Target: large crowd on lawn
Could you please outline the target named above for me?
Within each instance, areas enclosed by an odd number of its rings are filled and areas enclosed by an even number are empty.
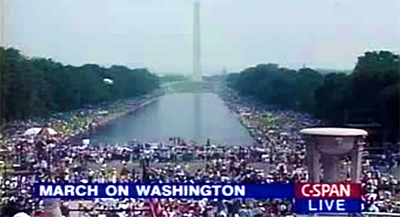
[[[138,141],[131,141],[121,146],[92,144],[88,137],[78,141],[71,139],[71,133],[60,133],[50,127],[44,127],[30,134],[25,132],[35,126],[34,122],[23,122],[26,131],[5,141],[1,151],[3,158],[1,162],[1,195],[0,199],[2,204],[14,204],[8,207],[7,212],[25,212],[32,216],[40,216],[45,207],[51,204],[59,204],[60,216],[70,217],[77,216],[115,216],[134,217],[156,215],[166,217],[196,217],[201,216],[218,217],[290,216],[294,213],[292,201],[279,199],[265,200],[240,199],[234,200],[181,200],[175,199],[151,200],[135,199],[113,200],[97,199],[90,201],[60,201],[38,200],[32,197],[32,185],[36,182],[100,183],[109,182],[189,183],[206,182],[231,182],[254,183],[289,182],[307,182],[308,178],[305,162],[305,143],[299,133],[300,129],[315,126],[324,126],[323,122],[306,114],[285,110],[271,110],[244,100],[232,95],[221,95],[231,110],[239,115],[241,120],[255,138],[255,143],[239,146],[221,146],[210,141],[200,144],[174,136],[160,143],[149,143]],[[399,190],[397,179],[389,172],[391,167],[396,167],[398,159],[397,153],[388,151],[383,157],[364,159],[362,165],[363,170],[362,183],[364,190],[365,211],[374,212],[400,212],[399,208],[395,201]],[[342,180],[349,180],[349,159],[342,159]],[[92,124],[89,120],[86,125]]]

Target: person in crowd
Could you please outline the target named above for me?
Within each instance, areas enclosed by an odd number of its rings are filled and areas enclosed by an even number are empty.
[[[21,211],[32,212],[42,209],[44,202],[32,198],[32,183],[39,182],[89,183],[123,182],[138,183],[142,182],[157,183],[190,183],[219,182],[223,183],[238,182],[244,183],[299,182],[307,182],[308,177],[305,166],[305,147],[304,142],[299,134],[299,130],[306,127],[323,125],[324,123],[306,114],[285,110],[266,111],[266,109],[254,109],[251,104],[231,97],[225,100],[229,108],[240,114],[245,113],[241,120],[254,131],[251,132],[258,142],[249,146],[232,145],[217,146],[209,138],[206,144],[196,144],[174,136],[164,143],[151,144],[135,141],[122,145],[93,145],[87,140],[78,142],[71,140],[72,136],[64,133],[34,137],[20,136],[10,139],[6,146],[9,160],[19,163],[19,167],[27,171],[22,178],[15,175],[1,176],[2,190],[1,203],[13,204]],[[293,214],[293,202],[286,200],[233,200],[227,201],[166,199],[155,201],[137,199],[107,200],[97,199],[78,205],[76,201],[62,201],[61,210],[64,216],[71,216],[70,209],[75,206],[85,210],[81,216],[124,216],[129,217],[150,216],[151,208],[158,210],[156,215],[166,217],[213,217],[217,216],[236,217],[273,216],[288,216]],[[364,210],[376,212],[400,212],[399,205],[392,203],[399,193],[398,180],[386,170],[382,172],[369,160],[364,160],[363,167]],[[265,113],[274,118],[274,123],[269,126],[263,126],[259,120],[260,115]],[[349,158],[344,158],[342,166],[344,180],[348,179]],[[393,165],[398,161],[397,154],[391,152],[385,165]],[[87,125],[92,125],[91,121],[85,121]],[[34,125],[29,121],[25,126]],[[101,117],[90,119],[98,121]],[[61,121],[54,120],[59,125]]]

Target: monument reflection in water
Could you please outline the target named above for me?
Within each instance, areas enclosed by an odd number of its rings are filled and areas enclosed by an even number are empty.
[[[193,116],[194,114],[193,120],[193,124],[194,136],[195,136],[194,140],[196,141],[200,141],[202,138],[202,102],[201,104],[202,98],[202,94],[200,91],[196,91],[194,92],[193,111]]]

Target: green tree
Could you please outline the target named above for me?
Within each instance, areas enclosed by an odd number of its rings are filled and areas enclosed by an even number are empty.
[[[151,92],[159,87],[159,81],[157,76],[151,73],[146,69],[130,69],[124,66],[114,66],[110,68],[105,68],[95,64],[88,64],[78,67],[63,64],[55,62],[51,59],[37,58],[28,58],[22,55],[18,50],[11,48],[5,49],[0,46],[0,68],[1,72],[0,77],[0,118],[9,120],[20,119],[26,119],[36,117],[49,117],[52,112],[66,111],[73,109],[81,108],[87,104],[96,104],[121,99],[140,96]],[[105,77],[114,80],[114,85],[109,85],[104,82]]]
[[[322,85],[316,89],[315,94],[316,105],[314,114],[318,117],[331,121],[334,125],[339,125],[343,124],[344,110],[345,110],[344,103],[344,95],[347,82],[349,82],[349,79],[347,75],[343,73],[331,73],[324,76],[324,81]]]
[[[302,68],[304,69],[300,69],[296,75],[296,98],[298,106],[299,109],[305,111],[312,113],[316,112],[315,111],[316,106],[315,93],[318,88],[322,85],[324,81],[324,77],[321,74],[314,70],[309,68]]]

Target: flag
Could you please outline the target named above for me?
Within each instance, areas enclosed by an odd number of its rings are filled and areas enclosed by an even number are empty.
[[[153,217],[163,217],[164,211],[163,213],[163,208],[161,202],[157,199],[150,199],[149,203],[150,205],[150,207],[152,214]]]

